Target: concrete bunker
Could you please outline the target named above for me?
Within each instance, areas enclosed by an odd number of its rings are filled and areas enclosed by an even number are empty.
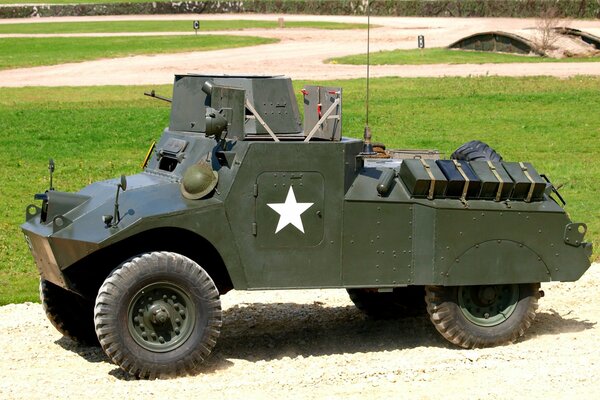
[[[600,50],[600,37],[577,29],[565,27],[557,27],[552,29],[551,38],[540,39],[540,32],[536,29],[524,29],[514,32],[491,31],[473,34],[451,43],[447,48],[474,51],[481,51],[527,55],[547,56],[553,58],[578,57],[590,57],[598,54]]]
[[[493,31],[474,34],[461,39],[449,45],[448,48],[476,51],[500,52],[507,53],[525,54],[536,53],[535,44],[531,41],[521,36],[507,32]]]

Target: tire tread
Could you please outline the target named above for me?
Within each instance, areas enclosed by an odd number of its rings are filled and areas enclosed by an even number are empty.
[[[503,160],[502,156],[487,144],[478,140],[474,140],[466,143],[461,146],[453,152],[450,158],[458,160],[471,161],[483,160],[484,161],[501,161]]]
[[[479,336],[476,330],[471,328],[475,325],[465,320],[461,313],[453,295],[453,288],[438,286],[425,286],[426,293],[425,298],[430,319],[440,334],[450,342],[464,348],[491,347],[511,343],[520,338],[531,325],[536,316],[535,312],[538,308],[539,290],[539,284],[529,284],[530,294],[519,301],[526,301],[526,309],[520,317],[514,313],[503,324],[509,322],[511,317],[520,318],[511,322],[512,326],[505,332],[496,336],[492,334],[485,337]]]

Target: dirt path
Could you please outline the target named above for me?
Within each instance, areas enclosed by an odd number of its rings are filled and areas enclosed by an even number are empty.
[[[579,282],[542,285],[546,295],[542,300],[536,320],[523,339],[512,345],[490,349],[466,350],[456,348],[443,341],[426,316],[386,321],[369,321],[352,306],[344,291],[231,292],[223,297],[224,323],[219,342],[205,372],[197,376],[161,381],[138,381],[127,376],[117,367],[109,362],[99,348],[79,347],[57,333],[44,316],[41,305],[30,303],[0,307],[0,399],[87,398],[109,399],[149,396],[156,398],[284,398],[378,398],[403,397],[431,399],[476,398],[496,399],[517,398],[599,398],[600,392],[597,383],[600,378],[600,353],[598,349],[600,304],[595,299],[600,280],[600,264],[595,264]]]
[[[252,29],[242,31],[214,32],[210,33],[248,35],[279,38],[279,43],[246,48],[146,56],[137,56],[49,66],[0,71],[0,86],[10,87],[31,86],[56,86],[152,84],[172,83],[173,74],[193,72],[213,74],[284,74],[296,79],[322,80],[365,77],[365,66],[323,64],[323,59],[366,52],[366,30],[325,31],[314,29]],[[471,33],[495,30],[511,31],[535,27],[535,21],[530,19],[484,18],[403,18],[373,17],[371,23],[381,26],[371,31],[371,51],[416,47],[416,36],[423,33],[428,47],[444,46]],[[414,77],[433,76],[463,76],[486,75],[519,76],[548,75],[560,77],[579,75],[600,75],[600,63],[554,63],[550,64],[496,64],[396,66],[373,66],[370,74],[375,77],[390,76]],[[276,19],[277,15],[177,16],[147,16],[139,19],[238,19]],[[314,20],[344,22],[366,22],[364,17],[285,16],[286,20]],[[600,21],[570,21],[570,26],[600,34]],[[31,21],[134,19],[130,16],[126,18],[107,17],[51,19],[36,19]],[[0,23],[29,22],[29,20],[7,20]]]

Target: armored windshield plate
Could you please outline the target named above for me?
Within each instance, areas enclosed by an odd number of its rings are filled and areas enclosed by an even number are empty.
[[[180,139],[174,138],[170,138],[165,144],[162,149],[165,152],[170,153],[175,155],[183,151],[186,147],[188,143],[187,141]]]

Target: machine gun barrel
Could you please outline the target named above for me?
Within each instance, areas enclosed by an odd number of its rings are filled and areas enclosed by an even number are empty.
[[[155,98],[171,103],[172,101],[172,99],[156,94],[154,90],[149,91],[151,92],[144,92],[144,95]]]

